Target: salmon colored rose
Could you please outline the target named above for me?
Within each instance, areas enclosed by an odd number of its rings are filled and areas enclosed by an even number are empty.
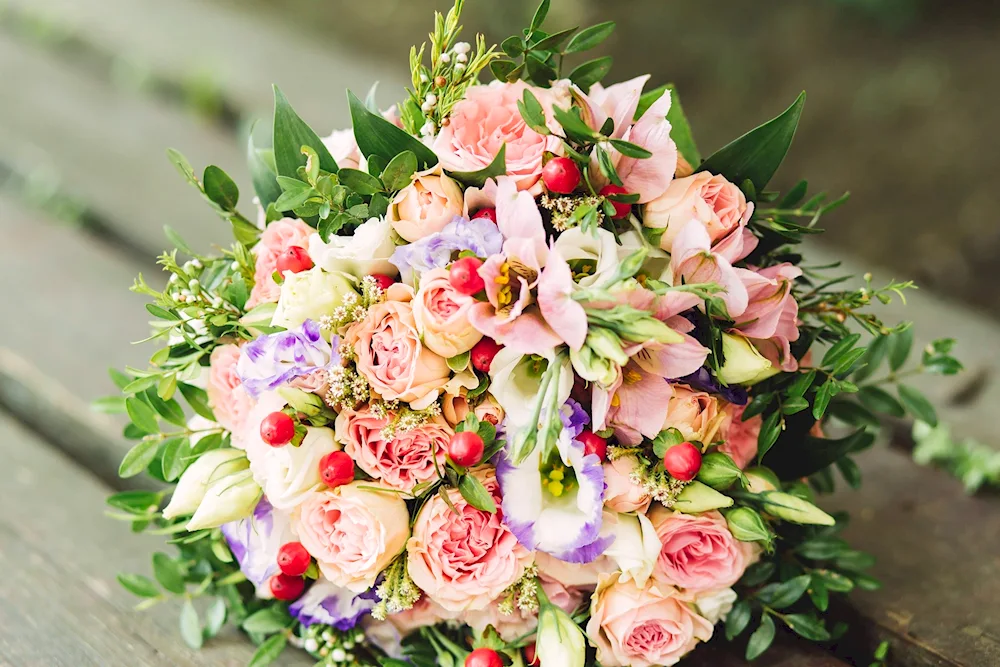
[[[631,479],[631,475],[638,465],[636,457],[627,456],[618,458],[604,464],[604,477],[606,486],[604,503],[607,508],[619,513],[646,512],[651,502],[651,497],[649,493]]]
[[[653,574],[654,578],[683,589],[688,592],[699,592],[731,586],[738,581],[755,558],[756,552],[751,543],[739,541],[732,535],[723,516],[714,510],[697,516],[673,511],[657,506],[649,516],[662,545]]]
[[[631,581],[620,583],[616,574],[603,575],[591,602],[591,616],[586,628],[587,634],[597,649],[597,660],[605,667],[638,667],[671,666],[678,662],[701,642],[708,641],[713,633],[713,625],[695,611],[688,596],[666,583],[651,579],[644,588],[639,588]]]
[[[387,217],[395,231],[404,239],[412,243],[440,231],[457,216],[461,216],[464,209],[462,189],[457,182],[443,174],[440,166],[436,166],[429,170],[415,174],[411,183],[400,191],[390,204]]]
[[[366,408],[359,411],[345,410],[338,415],[335,425],[338,440],[344,443],[344,449],[361,469],[390,488],[408,492],[421,483],[438,478],[437,470],[444,467],[446,461],[445,449],[454,432],[440,416],[411,429],[397,431],[390,440],[383,437],[382,431],[389,423],[389,419],[377,417]]]
[[[240,432],[253,405],[253,401],[244,388],[235,368],[240,357],[240,349],[235,343],[217,346],[211,354],[206,390],[209,402],[217,422],[231,432]]]
[[[469,401],[464,394],[446,394],[442,400],[442,415],[451,426],[455,426],[466,418],[470,410]],[[505,414],[503,409],[492,395],[487,393],[471,410],[479,420],[488,422],[495,426],[503,421]]]
[[[709,443],[714,440],[720,425],[724,419],[724,415],[720,412],[717,399],[706,392],[696,391],[685,385],[677,384],[674,388],[673,395],[668,403],[667,416],[663,424],[663,430],[675,428],[681,433],[685,440]]]
[[[758,415],[744,422],[742,417],[746,407],[730,404],[724,410],[726,418],[719,435],[723,442],[718,449],[730,456],[738,467],[742,469],[747,467],[757,455],[758,447],[758,438],[762,423],[762,417]]]
[[[418,330],[422,334],[424,344],[434,352],[446,358],[450,358],[468,351],[482,338],[482,334],[469,324],[468,313],[476,302],[474,298],[456,291],[449,280],[449,271],[445,268],[437,268],[425,273],[421,276],[420,287],[413,303],[413,314]]]
[[[374,584],[379,574],[403,549],[409,536],[409,514],[405,503],[396,493],[364,490],[378,484],[370,481],[358,481],[332,489],[327,489],[310,494],[293,514],[293,527],[303,545],[315,559],[322,574],[333,583],[357,593],[367,590]]]
[[[246,306],[249,310],[263,303],[277,302],[280,295],[280,287],[273,279],[273,275],[277,268],[278,257],[290,247],[297,246],[306,249],[309,245],[309,237],[316,231],[298,219],[286,218],[269,223],[261,234],[259,241],[252,251],[255,257],[254,285]]]
[[[413,289],[401,284],[395,284],[386,291],[386,300],[371,307],[364,318],[350,327],[344,336],[345,343],[353,348],[358,372],[364,376],[377,394],[387,400],[398,400],[424,407],[436,398],[440,389],[448,380],[451,373],[445,358],[436,354],[423,344],[416,326],[412,308]]]
[[[532,560],[532,555],[505,526],[499,512],[489,513],[472,507],[455,488],[446,491],[455,511],[436,493],[424,504],[413,526],[413,534],[407,544],[409,574],[418,587],[432,600],[451,612],[484,610],[508,587],[520,578]],[[497,506],[501,504],[499,486],[492,468],[483,466],[472,472],[492,496]]]

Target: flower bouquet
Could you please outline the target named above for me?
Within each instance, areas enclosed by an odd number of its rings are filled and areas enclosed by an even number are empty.
[[[120,465],[122,477],[146,473],[173,490],[118,493],[108,503],[137,530],[168,536],[179,553],[153,555],[154,578],[124,573],[119,582],[148,605],[181,598],[180,634],[195,648],[230,621],[259,645],[253,665],[265,665],[292,644],[326,665],[625,666],[672,665],[712,637],[745,638],[750,660],[767,650],[779,625],[822,643],[844,631],[824,621],[831,594],[877,585],[864,571],[872,561],[836,536],[844,521],[814,505],[815,494],[832,488],[835,468],[854,486],[859,475],[850,455],[872,444],[878,426],[871,410],[935,419],[930,404],[912,388],[899,386],[899,399],[875,384],[858,386],[887,357],[895,370],[912,342],[906,325],[889,329],[865,309],[910,285],[845,290],[807,265],[794,248],[841,199],[807,198],[804,181],[783,195],[766,188],[792,141],[805,96],[777,117],[702,160],[677,96],[669,85],[647,89],[647,76],[604,86],[611,58],[588,60],[566,73],[562,64],[607,38],[615,25],[548,32],[545,0],[526,30],[494,47],[457,41],[462,0],[445,16],[437,15],[429,47],[411,51],[412,88],[404,102],[384,112],[348,93],[353,127],[322,139],[300,119],[276,87],[272,146],[248,149],[258,211],[256,222],[237,211],[241,192],[223,169],[209,165],[199,177],[180,153],[169,152],[174,165],[233,229],[233,246],[205,256],[167,229],[177,249],[159,258],[170,277],[162,291],[139,278],[133,289],[152,298],[153,339],[164,342],[146,368],[113,374],[125,397],[104,402],[129,414],[125,436],[138,442]],[[824,437],[823,421],[832,414],[838,438]],[[950,360],[946,341],[924,354]]]

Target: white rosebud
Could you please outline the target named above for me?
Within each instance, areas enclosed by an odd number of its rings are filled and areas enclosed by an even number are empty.
[[[219,479],[233,473],[248,469],[249,463],[242,450],[230,448],[207,451],[190,465],[180,478],[169,503],[162,513],[165,518],[169,519],[182,515],[195,513],[204,498],[210,484]]]
[[[633,579],[639,588],[643,588],[651,575],[662,547],[660,540],[650,520],[643,514],[623,514],[611,512],[604,512],[604,528],[615,534],[615,539],[604,555],[612,558],[620,571],[619,582],[624,583]]]
[[[341,305],[345,297],[351,294],[356,294],[351,276],[338,272],[327,272],[318,266],[312,269],[296,273],[286,273],[278,303],[272,319],[272,325],[290,329],[299,326],[307,319],[318,321],[322,316],[332,314],[335,308]]]
[[[186,527],[189,532],[206,528],[214,528],[229,522],[245,518],[253,512],[262,493],[260,486],[256,483],[250,470],[245,470],[221,478],[211,484],[207,490],[204,498]]]
[[[540,610],[536,643],[536,654],[540,664],[550,667],[584,667],[586,654],[585,641],[583,633],[577,624],[560,608],[548,603]]]

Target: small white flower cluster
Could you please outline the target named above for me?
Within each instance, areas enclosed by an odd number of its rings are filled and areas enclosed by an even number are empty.
[[[381,601],[372,609],[371,616],[380,621],[385,619],[388,614],[393,614],[410,609],[419,600],[421,592],[409,575],[406,565],[406,558],[405,553],[398,558],[387,568],[383,582],[375,590]]]
[[[401,404],[397,401],[373,401],[369,407],[371,413],[379,419],[388,419],[388,423],[380,431],[380,436],[386,440],[391,440],[400,434],[417,428],[428,421],[441,414],[441,406],[436,402],[421,410],[413,410],[407,405]]]
[[[327,665],[341,667],[359,667],[370,663],[359,661],[356,655],[352,652],[358,645],[362,645],[365,639],[364,633],[359,631],[340,632],[330,627],[316,624],[306,629],[302,644],[302,648],[312,655],[321,659],[320,665]]]
[[[525,569],[524,575],[507,589],[503,593],[498,604],[498,610],[505,615],[511,615],[517,610],[530,614],[534,614],[539,610],[538,593],[538,573],[537,566],[533,564]]]
[[[579,221],[573,219],[573,215],[578,208],[585,205],[595,206],[598,216],[597,225],[601,225],[604,220],[604,214],[601,205],[605,198],[596,196],[553,196],[546,193],[539,200],[540,207],[550,211],[552,215],[552,226],[557,231],[564,231],[579,225]]]
[[[353,365],[334,368],[328,372],[329,380],[329,388],[324,398],[325,402],[332,407],[342,406],[347,407],[353,407],[368,401],[370,397],[370,389],[367,380],[357,372]]]

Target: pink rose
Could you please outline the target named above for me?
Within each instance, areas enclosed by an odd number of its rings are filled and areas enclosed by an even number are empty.
[[[708,641],[713,633],[713,625],[694,610],[690,599],[675,588],[662,582],[651,580],[640,590],[633,581],[619,583],[617,575],[604,575],[592,599],[591,616],[586,628],[587,635],[597,648],[597,660],[605,667],[648,667],[673,665],[697,646],[700,641]]]
[[[483,610],[508,587],[520,578],[532,560],[531,554],[504,525],[500,514],[482,511],[470,506],[456,489],[449,489],[448,496],[457,513],[438,495],[432,496],[423,506],[413,526],[413,534],[407,545],[409,574],[418,587],[445,609],[452,612]],[[500,506],[501,498],[494,469],[484,466],[472,472]]]
[[[753,204],[747,201],[742,191],[723,177],[705,172],[699,172],[689,176],[673,180],[663,194],[645,205],[643,223],[645,227],[664,230],[660,242],[660,248],[671,253],[674,241],[686,223],[695,219],[704,226],[710,238],[713,252],[717,252],[731,262],[735,262],[749,254],[757,244],[756,238],[746,228],[753,211]]]
[[[742,469],[747,467],[757,455],[758,447],[758,439],[762,423],[762,417],[758,415],[746,421],[741,420],[746,406],[728,404],[725,409],[726,420],[720,430],[720,437],[724,442],[717,448],[731,457],[737,466]]]
[[[362,159],[362,155],[359,148],[352,128],[333,131],[329,136],[321,139],[324,145],[333,158],[339,168],[346,168],[359,169]]]
[[[243,387],[235,369],[240,357],[240,348],[234,344],[227,344],[216,347],[211,354],[209,370],[206,389],[209,403],[218,423],[231,432],[240,432],[254,403]]]
[[[615,459],[604,464],[604,476],[606,488],[604,505],[615,512],[624,513],[638,512],[645,513],[649,507],[651,500],[649,493],[631,479],[631,475],[638,465],[638,460],[634,457],[629,456]]]
[[[395,231],[406,241],[413,242],[440,231],[457,216],[462,216],[464,206],[462,190],[456,181],[442,174],[440,165],[415,174],[411,183],[400,191],[390,204],[387,217]]]
[[[752,562],[755,553],[751,544],[739,541],[729,531],[726,521],[720,513],[714,511],[698,515],[691,515],[656,507],[649,516],[662,545],[654,571],[654,577],[690,592],[697,592],[728,587],[740,579],[748,565]]]
[[[443,621],[455,620],[458,614],[446,610],[428,597],[424,595],[409,609],[388,615],[386,620],[394,626],[401,636],[405,636],[423,627],[435,625]]]
[[[290,218],[286,218],[269,223],[262,233],[259,242],[252,251],[256,258],[254,277],[255,283],[246,306],[250,309],[263,303],[278,302],[281,287],[274,282],[273,275],[276,270],[278,257],[289,248],[295,246],[308,249],[310,235],[316,231],[300,220]]]
[[[449,271],[445,268],[436,268],[421,275],[420,286],[413,303],[414,320],[426,346],[441,357],[450,358],[468,351],[482,338],[482,334],[472,327],[468,318],[469,312],[476,302],[474,298],[456,291],[449,281]]]
[[[787,262],[755,271],[745,271],[741,273],[741,278],[747,290],[749,301],[747,308],[739,317],[735,326],[743,335],[753,340],[755,347],[773,364],[788,372],[797,370],[799,364],[791,353],[790,343],[799,339],[798,322],[798,304],[791,292],[794,280],[803,274],[801,270]]]
[[[540,573],[546,577],[559,582],[566,587],[580,588],[592,590],[596,587],[602,573],[616,569],[615,563],[608,557],[602,556],[589,563],[570,563],[559,559],[544,552],[535,552],[535,563]]]
[[[409,515],[405,502],[395,493],[366,490],[362,487],[375,485],[369,481],[358,481],[332,489],[311,493],[293,513],[295,531],[303,545],[316,560],[322,574],[333,583],[357,593],[367,590],[374,584],[380,572],[402,551],[409,535]]]
[[[686,440],[711,443],[724,417],[719,411],[717,399],[706,392],[696,391],[685,385],[675,384],[673,395],[668,403],[667,416],[663,424],[663,429],[676,428]]]
[[[386,292],[387,300],[369,308],[365,318],[351,326],[345,334],[345,343],[353,348],[357,359],[357,369],[369,382],[373,390],[386,400],[397,400],[413,403],[424,399],[427,404],[436,398],[438,390],[448,381],[451,372],[445,359],[424,346],[416,326],[410,301],[414,295],[411,288],[397,283]]]
[[[544,152],[561,153],[561,140],[554,134],[544,136],[529,128],[524,121],[517,107],[517,102],[523,98],[524,92],[529,86],[521,81],[513,83],[494,82],[489,85],[472,86],[466,93],[466,98],[455,106],[450,117],[450,123],[441,129],[432,147],[439,157],[443,168],[452,171],[479,171],[492,163],[501,147],[505,145],[506,174],[515,179],[518,190],[532,190],[534,194],[539,194]],[[544,105],[549,96],[546,91],[530,88]]]
[[[345,410],[338,415],[335,425],[336,438],[344,443],[345,450],[362,470],[391,488],[408,492],[420,483],[438,478],[437,470],[445,465],[445,448],[454,432],[439,416],[412,429],[398,432],[390,439],[384,438],[381,431],[389,423],[388,419],[376,417],[366,408],[359,411]]]

